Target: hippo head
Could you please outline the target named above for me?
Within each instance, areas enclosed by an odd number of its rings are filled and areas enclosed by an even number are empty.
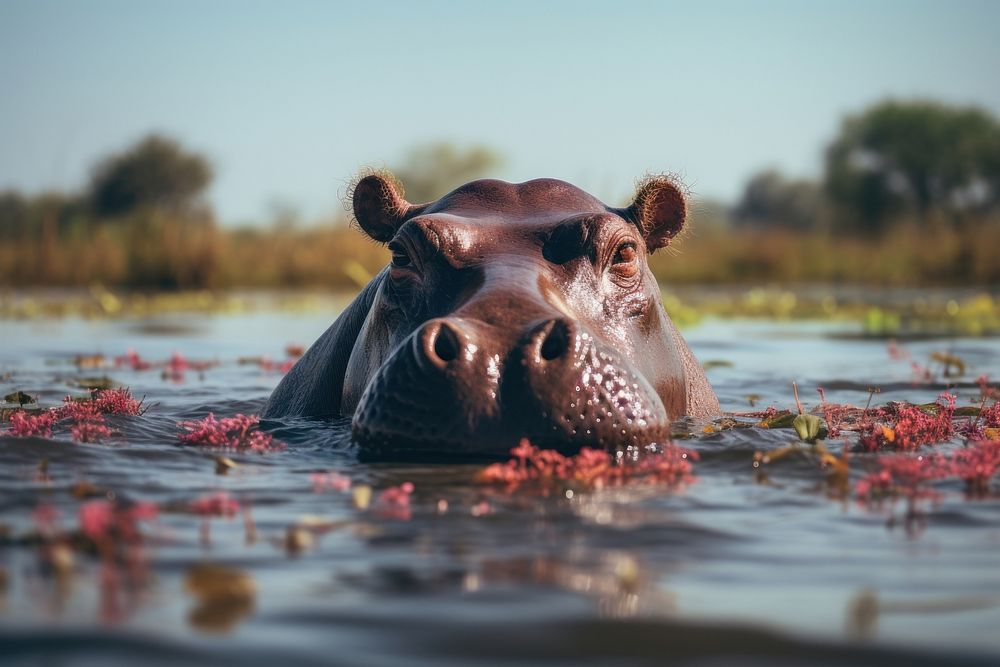
[[[392,261],[360,298],[365,303],[354,317],[349,351],[326,348],[326,355],[342,354],[341,381],[321,382],[321,391],[340,391],[336,401],[339,414],[353,415],[352,432],[364,453],[378,457],[505,454],[524,436],[539,446],[572,452],[584,445],[623,450],[667,441],[671,420],[685,414],[708,415],[719,406],[700,369],[661,306],[659,287],[647,264],[648,255],[668,245],[684,227],[687,207],[683,191],[668,177],[646,179],[630,207],[613,209],[568,183],[545,178],[514,185],[493,179],[470,182],[430,204],[406,203],[400,186],[386,173],[361,178],[353,190],[353,208],[357,222],[367,235],[391,249]]]

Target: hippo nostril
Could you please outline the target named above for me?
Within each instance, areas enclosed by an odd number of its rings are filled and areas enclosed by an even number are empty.
[[[540,348],[540,354],[542,358],[547,361],[553,361],[565,355],[569,346],[569,333],[567,325],[561,321],[554,321],[545,335]]]
[[[454,331],[447,324],[442,324],[438,329],[432,346],[433,352],[440,360],[447,363],[458,358],[460,349],[460,344]]]

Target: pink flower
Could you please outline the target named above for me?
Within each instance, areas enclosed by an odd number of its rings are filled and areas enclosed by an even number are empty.
[[[133,349],[129,348],[124,355],[116,357],[114,361],[116,366],[124,366],[129,367],[133,370],[138,371],[146,370],[152,367],[151,363],[141,358],[137,352]]]
[[[72,439],[77,442],[88,443],[94,443],[99,442],[112,435],[112,430],[103,423],[88,421],[82,421],[73,425],[70,430]]]
[[[98,390],[93,397],[94,406],[98,412],[105,414],[114,414],[136,416],[142,413],[142,402],[134,398],[128,388],[120,388],[118,389]]]
[[[379,494],[376,509],[377,513],[384,517],[404,521],[408,521],[412,516],[410,507],[411,503],[411,496],[415,487],[411,482],[404,482],[403,484],[385,489]]]
[[[858,482],[855,489],[858,497],[865,500],[871,501],[895,495],[902,495],[914,500],[920,498],[930,497],[934,495],[926,486],[929,482],[949,476],[950,465],[946,457],[934,456],[916,456],[892,455],[877,458],[878,471],[870,474]]]
[[[165,366],[170,372],[179,374],[182,373],[189,368],[189,364],[186,358],[181,353],[174,351]]]
[[[143,501],[134,503],[128,507],[127,512],[129,517],[136,521],[149,521],[154,520],[158,517],[159,511],[155,503],[147,502]]]
[[[79,521],[81,529],[87,537],[94,541],[100,541],[109,537],[109,531],[113,523],[114,505],[111,501],[103,500],[92,500],[81,505],[79,511]]]
[[[260,359],[259,365],[263,371],[285,374],[294,366],[297,360],[295,359],[289,359],[279,362],[273,361],[266,357]]]
[[[988,492],[991,479],[1000,471],[1000,441],[994,440],[983,440],[972,444],[966,448],[956,451],[953,455],[951,461],[951,472],[964,481],[971,494],[984,495]]]
[[[60,512],[52,505],[43,503],[38,505],[32,513],[32,520],[37,530],[41,533],[50,533],[55,531]]]
[[[60,419],[99,421],[102,414],[116,414],[134,416],[142,414],[142,401],[134,399],[129,388],[95,390],[88,399],[79,400],[67,395],[63,400],[63,405],[55,411]]]
[[[206,517],[211,516],[215,516],[234,517],[240,510],[240,506],[239,502],[232,498],[224,491],[220,491],[203,496],[191,502],[190,507],[192,512]]]
[[[345,492],[351,489],[352,480],[346,476],[333,471],[328,473],[315,473],[311,475],[315,493],[321,492],[326,489],[341,492]]]
[[[985,398],[991,398],[1000,402],[1000,390],[996,387],[990,386],[990,379],[986,374],[981,374],[975,381],[979,386],[981,394]]]
[[[900,403],[892,403],[881,411],[880,415],[888,420],[886,424],[871,423],[862,434],[860,440],[861,445],[869,451],[888,449],[907,451],[913,450],[920,446],[939,443],[951,438],[954,433],[955,396],[945,393],[938,398],[936,411],[932,413],[925,412],[920,406]]]
[[[398,486],[388,488],[382,491],[379,496],[379,502],[384,504],[405,507],[410,506],[410,497],[414,490],[414,485],[408,481]]]
[[[504,485],[511,490],[521,484],[531,482],[547,485],[555,483],[573,483],[593,488],[641,482],[649,483],[680,484],[691,480],[692,461],[697,459],[697,453],[669,444],[657,451],[644,453],[633,460],[618,459],[602,449],[582,448],[577,455],[570,457],[565,456],[554,450],[539,450],[523,439],[520,444],[511,451],[513,458],[505,463],[497,463],[487,466],[478,476],[479,482]]]
[[[102,419],[101,415],[92,399],[76,400],[70,396],[65,396],[61,407],[53,409],[59,420],[71,420],[76,422],[85,421],[97,421]]]
[[[526,438],[522,438],[517,446],[510,450],[512,456],[524,462],[526,461],[537,453],[538,449],[531,445],[530,441]]]
[[[147,502],[139,502],[127,505],[107,500],[94,500],[83,504],[79,510],[79,522],[81,531],[94,542],[103,542],[116,540],[129,544],[137,544],[143,539],[138,526],[139,522],[156,520],[158,513],[158,509],[155,504]]]
[[[934,378],[933,374],[930,368],[915,362],[911,362],[911,371],[914,384],[927,384],[933,382]]]
[[[238,414],[233,417],[218,419],[213,414],[209,415],[200,421],[185,421],[178,424],[188,432],[178,436],[182,444],[264,453],[283,449],[285,444],[274,441],[271,435],[259,431],[259,417]]]
[[[980,418],[982,421],[982,426],[985,428],[1000,428],[1000,402],[996,402],[990,407],[982,409],[980,413]]]
[[[17,411],[11,414],[7,431],[10,436],[21,437],[37,436],[42,437],[51,437],[53,424],[56,420],[56,415],[47,410],[42,412],[32,414],[24,411]]]
[[[898,346],[896,339],[891,339],[886,347],[890,358],[894,360],[902,360],[910,358],[909,352]]]

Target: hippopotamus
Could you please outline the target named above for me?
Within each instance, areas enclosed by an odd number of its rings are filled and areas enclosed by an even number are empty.
[[[404,199],[402,187],[388,172],[368,174],[355,184],[351,197],[355,222],[373,241],[388,245],[391,259],[281,381],[264,410],[265,417],[351,418],[352,438],[367,457],[501,456],[525,437],[538,446],[572,453],[585,446],[624,451],[654,447],[669,440],[671,422],[685,415],[703,419],[719,412],[719,403],[701,367],[662,307],[660,288],[648,266],[647,257],[671,244],[687,221],[687,200],[682,186],[669,176],[646,177],[628,207],[614,208],[567,182],[548,178],[515,183],[489,179],[470,182],[432,202],[413,205]]]

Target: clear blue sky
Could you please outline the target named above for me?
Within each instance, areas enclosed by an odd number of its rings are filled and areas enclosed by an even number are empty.
[[[95,160],[153,130],[169,133],[212,158],[218,175],[209,197],[224,221],[263,219],[274,201],[290,202],[309,219],[337,210],[343,185],[361,165],[392,165],[414,144],[441,139],[494,146],[509,158],[499,176],[513,181],[550,175],[572,181],[606,198],[620,198],[636,177],[649,170],[681,173],[699,196],[733,199],[750,173],[771,165],[802,176],[819,173],[823,145],[835,134],[842,116],[887,96],[929,96],[956,103],[975,103],[1000,114],[1000,2],[579,2],[415,2],[91,1],[0,0],[0,188],[80,188]]]

